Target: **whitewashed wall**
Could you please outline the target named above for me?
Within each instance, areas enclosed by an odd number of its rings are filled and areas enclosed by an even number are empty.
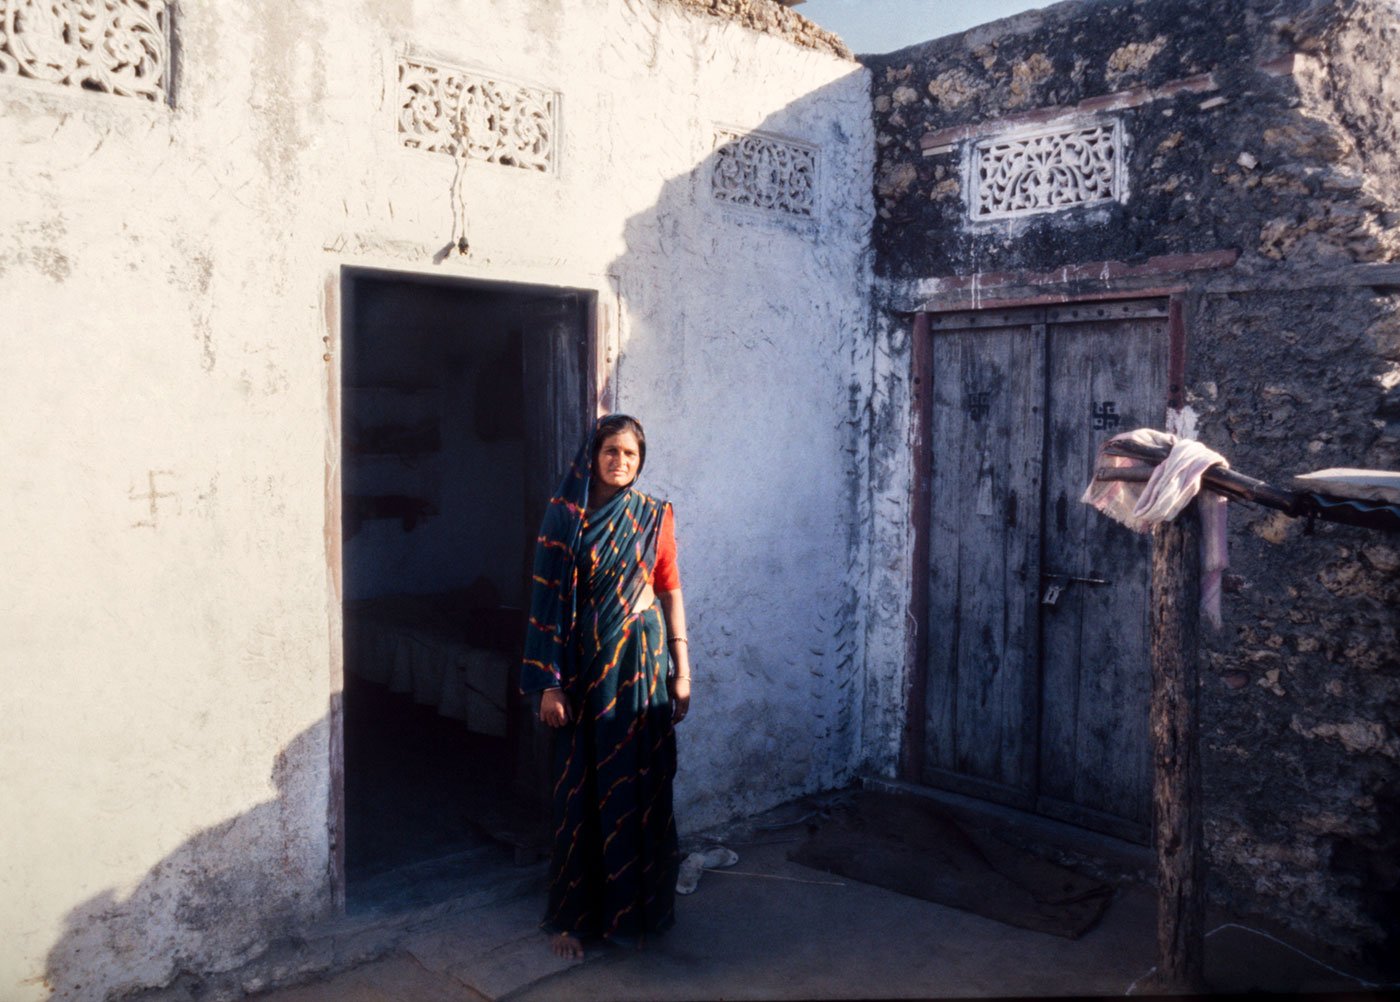
[[[0,998],[90,997],[168,981],[177,971],[231,969],[330,908],[328,706],[336,687],[338,632],[326,457],[338,454],[333,416],[339,268],[355,265],[596,289],[620,354],[617,403],[646,421],[652,441],[647,484],[677,504],[696,673],[695,709],[683,732],[679,817],[689,829],[844,779],[859,756],[862,640],[856,619],[865,554],[854,522],[866,458],[858,421],[869,378],[866,255],[872,145],[865,74],[854,64],[651,0],[385,2],[186,0],[179,5],[174,107],[0,76],[0,335],[6,375],[0,408],[6,523],[0,530],[0,657],[7,724],[0,731],[0,791],[7,805],[0,882]],[[561,94],[559,164],[553,174],[477,164],[400,147],[395,58],[408,54],[550,89]],[[817,149],[820,197],[813,221],[717,206],[705,171],[716,124],[777,134]],[[465,228],[471,252],[433,260]]]

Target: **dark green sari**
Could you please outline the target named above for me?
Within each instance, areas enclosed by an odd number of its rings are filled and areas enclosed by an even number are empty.
[[[592,439],[580,453],[546,514],[537,543],[534,584],[521,687],[526,693],[559,686],[569,702],[570,722],[558,730],[554,744],[553,837],[549,899],[544,926],[554,931],[633,944],[672,925],[677,861],[677,839],[672,807],[672,786],[676,765],[676,743],[667,675],[670,667],[664,622],[657,604],[639,613],[631,612],[650,584],[663,517],[669,506],[630,487],[585,516]]]

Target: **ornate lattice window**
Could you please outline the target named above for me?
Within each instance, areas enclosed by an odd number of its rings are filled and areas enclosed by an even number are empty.
[[[558,96],[552,91],[499,80],[458,68],[403,58],[398,61],[398,134],[402,146],[534,171],[549,172],[555,169],[558,127]]]
[[[767,211],[801,219],[815,219],[817,212],[818,151],[813,147],[787,139],[760,133],[717,128],[715,134],[716,147],[711,174],[711,192],[715,201],[728,205]]]
[[[170,54],[167,0],[0,0],[0,77],[11,76],[162,103],[167,101]]]
[[[1123,147],[1120,124],[1116,121],[1051,131],[1005,135],[975,143],[971,167],[970,214],[974,220],[1012,217],[1123,199],[1125,195]]]

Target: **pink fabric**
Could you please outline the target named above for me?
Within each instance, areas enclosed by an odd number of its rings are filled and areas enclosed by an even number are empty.
[[[1135,531],[1149,533],[1154,525],[1173,520],[1201,491],[1201,475],[1214,466],[1230,467],[1224,457],[1196,441],[1145,427],[1116,436],[1108,442],[1125,441],[1171,450],[1166,459],[1155,466],[1147,483],[1091,480],[1081,500]],[[1199,499],[1202,524],[1201,551],[1201,608],[1212,626],[1221,626],[1221,587],[1228,560],[1226,525],[1227,498],[1208,491]],[[1150,468],[1149,462],[1128,457],[1105,455],[1101,446],[1096,468]]]
[[[1202,527],[1201,546],[1201,607],[1212,627],[1218,628],[1222,625],[1221,600],[1224,571],[1228,568],[1227,522],[1228,499],[1209,490],[1200,497],[1200,510]]]

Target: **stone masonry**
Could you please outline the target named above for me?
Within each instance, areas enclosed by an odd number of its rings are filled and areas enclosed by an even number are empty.
[[[1400,120],[1400,18],[1382,2],[1105,1],[1063,4],[871,59],[877,142],[877,331],[893,361],[876,396],[875,421],[893,441],[905,400],[898,359],[907,357],[907,333],[899,315],[932,297],[951,304],[1041,296],[1084,298],[1145,286],[1184,288],[1187,344],[1184,420],[1242,471],[1286,486],[1290,475],[1331,466],[1400,468]],[[1394,961],[1400,941],[1400,616],[1400,542],[1384,534],[1334,525],[1309,526],[1265,510],[1233,505],[1224,630],[1208,637],[1202,680],[1207,839],[1214,900],[1286,923],[1351,952]],[[998,190],[997,161],[1006,151],[1071,164],[1075,179],[1053,178],[1039,189]],[[876,484],[899,469],[894,447],[876,444]],[[1058,130],[1062,151],[1046,154],[1044,133]]]
[[[676,5],[706,14],[736,22],[754,30],[786,39],[797,45],[845,58],[851,58],[851,51],[838,36],[814,23],[776,0],[668,0]]]

